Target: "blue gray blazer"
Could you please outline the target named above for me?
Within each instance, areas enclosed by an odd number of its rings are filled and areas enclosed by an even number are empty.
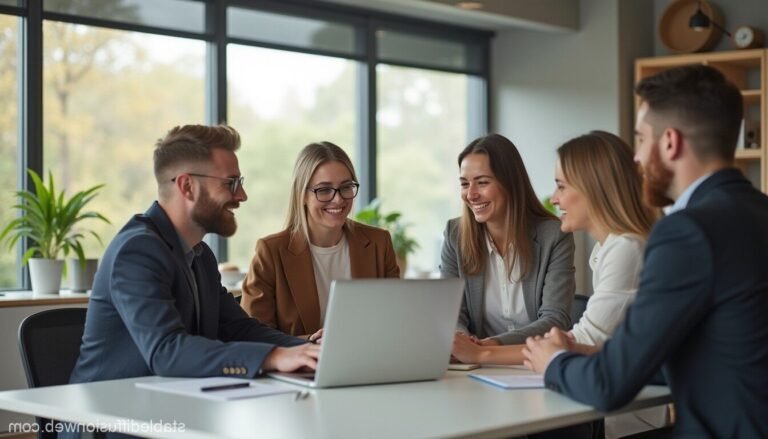
[[[178,234],[162,208],[155,202],[146,213],[134,216],[115,237],[106,250],[98,270],[88,308],[80,355],[71,377],[73,383],[152,375],[184,377],[230,376],[251,377],[259,374],[262,362],[276,345],[288,346],[302,344],[301,340],[265,326],[248,316],[221,284],[215,257],[207,245],[202,244],[202,253],[195,258],[192,272],[188,268]],[[199,294],[195,297],[190,278],[195,276]]]
[[[675,437],[768,438],[768,294],[768,197],[755,188],[734,168],[714,173],[694,191],[686,208],[660,220],[650,234],[644,256],[644,267],[635,301],[629,308],[623,323],[598,354],[586,357],[566,352],[554,358],[545,372],[545,383],[550,388],[603,411],[617,409],[631,400],[661,367],[673,394],[677,416],[674,432]]]
[[[532,226],[529,234],[533,248],[534,261],[531,272],[522,280],[525,306],[531,323],[521,328],[501,334],[484,334],[484,288],[485,272],[467,276],[462,270],[458,245],[459,217],[448,221],[444,234],[440,269],[442,277],[460,277],[465,280],[464,297],[459,318],[459,327],[465,328],[471,333],[481,338],[492,336],[503,344],[522,344],[527,337],[545,333],[554,326],[567,329],[571,326],[570,311],[575,291],[574,242],[572,234],[561,232],[559,220],[544,220]]]

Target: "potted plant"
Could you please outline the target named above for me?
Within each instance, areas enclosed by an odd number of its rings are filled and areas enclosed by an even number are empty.
[[[63,261],[57,259],[60,254],[68,255],[72,253],[76,255],[82,267],[86,268],[86,260],[81,242],[87,233],[93,236],[101,243],[100,237],[94,231],[77,229],[75,226],[85,219],[96,219],[109,223],[107,218],[95,211],[83,211],[86,206],[104,185],[98,185],[76,193],[70,198],[65,197],[64,191],[56,192],[52,174],[50,170],[47,187],[38,174],[29,168],[28,173],[34,184],[34,192],[20,191],[15,193],[21,202],[13,207],[22,214],[7,225],[0,233],[0,242],[5,241],[11,251],[21,238],[29,238],[30,246],[23,256],[22,265],[30,264],[30,271],[33,293],[40,294],[55,294],[59,292],[63,267]]]
[[[419,246],[417,242],[413,238],[409,237],[406,230],[407,226],[400,221],[401,213],[397,211],[390,212],[385,214],[381,212],[381,204],[379,199],[374,199],[354,216],[356,220],[363,223],[388,230],[391,236],[398,266],[400,270],[401,277],[404,276],[407,265],[407,256],[415,251]]]

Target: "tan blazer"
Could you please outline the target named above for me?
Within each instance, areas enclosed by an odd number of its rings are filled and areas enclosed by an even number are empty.
[[[292,335],[312,334],[321,328],[319,301],[310,249],[303,235],[292,235],[286,230],[257,240],[255,254],[243,284],[241,306],[250,315],[264,324]],[[384,230],[348,220],[344,228],[348,241],[352,278],[395,278],[400,276],[390,234]]]

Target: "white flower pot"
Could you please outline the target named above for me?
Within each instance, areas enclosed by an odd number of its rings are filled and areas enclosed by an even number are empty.
[[[69,258],[67,264],[67,285],[71,291],[80,292],[84,292],[92,288],[94,278],[98,265],[98,259],[86,259],[84,267],[77,258]]]
[[[44,259],[36,258],[32,258],[28,261],[33,294],[59,294],[61,283],[64,261],[60,260]]]

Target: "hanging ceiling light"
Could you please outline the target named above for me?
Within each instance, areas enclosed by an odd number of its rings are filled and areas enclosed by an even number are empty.
[[[699,0],[696,12],[690,17],[689,22],[689,27],[696,31],[700,32],[710,27],[710,23],[717,29],[721,31],[729,37],[731,37],[731,33],[714,21],[702,11],[701,6],[701,1]]]

